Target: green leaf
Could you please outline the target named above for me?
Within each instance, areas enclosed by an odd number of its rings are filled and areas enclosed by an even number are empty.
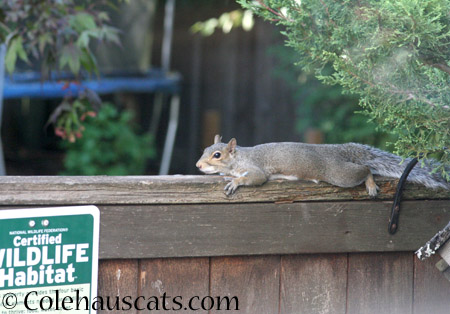
[[[11,73],[14,71],[15,65],[18,57],[24,61],[29,62],[27,55],[23,46],[23,40],[22,36],[15,36],[17,37],[13,37],[10,41],[9,44],[5,58],[5,65],[8,72]]]
[[[75,45],[73,45],[69,44],[69,45],[64,46],[61,52],[61,55],[59,59],[59,65],[60,69],[62,69],[67,65],[68,65],[72,73],[76,75],[79,73],[81,62],[80,60],[81,56],[81,52],[79,48]]]
[[[110,21],[110,19],[109,15],[105,12],[101,12],[98,14],[98,18],[103,21],[108,21],[106,22]]]
[[[97,62],[95,57],[92,53],[88,48],[85,48],[81,50],[81,51],[80,59],[81,65],[84,69],[90,73],[93,72],[98,76],[99,76],[98,67]]]
[[[119,34],[118,36],[119,31],[115,28],[114,27],[104,26],[102,29],[105,36],[107,40],[114,43],[118,45],[120,45],[120,43]]]
[[[39,50],[42,54],[44,50],[46,45],[49,44],[49,45],[53,44],[53,39],[50,33],[47,32],[40,36],[39,37]]]
[[[89,43],[89,31],[83,31],[80,35],[77,41],[77,46],[81,48],[85,48],[88,47]]]
[[[8,47],[7,52],[5,58],[5,66],[7,70],[10,74],[14,71],[17,57],[16,44],[15,46],[14,41],[12,41],[12,42]]]
[[[94,17],[93,16],[89,14],[84,12],[81,12],[77,14],[70,17],[69,21],[69,25],[79,33],[80,33],[86,30],[92,30],[96,28],[97,28]]]

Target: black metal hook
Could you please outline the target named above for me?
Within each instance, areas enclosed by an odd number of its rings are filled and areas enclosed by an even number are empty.
[[[404,185],[410,172],[418,162],[418,158],[413,158],[408,164],[403,173],[398,183],[393,204],[391,211],[391,214],[389,222],[388,231],[391,235],[395,234],[398,228],[399,222],[400,206],[403,190]]]

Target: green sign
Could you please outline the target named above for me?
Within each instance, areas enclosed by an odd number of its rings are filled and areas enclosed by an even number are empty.
[[[94,206],[41,208],[8,210],[0,210],[0,314],[29,313],[43,312],[48,313],[60,313],[75,310],[79,313],[93,313],[90,305],[97,293],[98,257],[99,225],[99,210]]]

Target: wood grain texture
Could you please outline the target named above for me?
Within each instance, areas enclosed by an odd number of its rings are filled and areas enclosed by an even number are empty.
[[[227,296],[230,298],[236,296],[239,302],[238,310],[232,305],[227,313],[248,313],[269,314],[278,313],[279,304],[280,260],[280,256],[259,256],[257,257],[233,257],[211,258],[211,296]],[[218,311],[217,308],[210,313],[221,313],[224,311]],[[229,304],[234,305],[234,303]]]
[[[152,297],[157,298],[161,301],[165,293],[167,301],[165,305],[165,311],[161,302],[159,305],[160,311],[166,313],[198,313],[205,314],[209,311],[193,310],[201,308],[200,301],[203,297],[208,295],[209,289],[209,258],[169,258],[167,259],[146,259],[140,261],[140,275],[139,288],[140,294],[148,298]],[[192,303],[193,309],[189,309],[189,299],[194,298]]]
[[[349,254],[348,277],[347,314],[388,314],[392,313],[399,314],[412,314],[413,296],[413,257],[410,252],[396,253],[377,253]]]
[[[129,309],[127,305],[122,302],[122,299],[129,296],[128,302],[138,296],[138,260],[108,260],[99,262],[98,283],[98,294],[105,302],[109,296],[111,308],[113,308],[117,297],[118,297],[120,301],[118,309],[111,310],[107,310],[106,301],[104,304],[103,311],[98,311],[98,313],[107,313],[111,312],[118,313],[138,313],[134,308]]]
[[[437,269],[434,265],[441,259],[437,254],[425,260],[421,261],[416,258],[414,260],[414,314],[448,314],[450,311],[450,282],[445,278],[444,274]]]
[[[196,257],[241,255],[319,253],[390,251],[414,251],[445,225],[450,218],[450,210],[449,201],[407,201],[402,204],[403,211],[399,230],[393,237],[386,232],[391,202],[312,202],[280,204],[255,203],[249,204],[232,204],[148,205],[113,205],[99,206],[101,214],[100,241],[100,259],[127,258]],[[0,209],[20,208],[18,206],[5,206]]]
[[[346,309],[347,279],[347,254],[321,254],[317,255],[285,255],[281,257],[281,308],[280,314],[306,314],[317,313],[324,314],[345,313]]]
[[[324,183],[316,184],[303,181],[272,181],[258,187],[240,187],[236,194],[230,197],[226,196],[223,191],[225,184],[224,178],[217,176],[94,176],[90,177],[38,176],[29,177],[13,176],[2,176],[0,180],[0,204],[5,205],[49,205],[92,204],[96,205],[109,204],[175,204],[275,202],[365,200],[370,200],[363,185],[353,188],[341,188]],[[403,199],[450,199],[450,192],[443,190],[430,190],[418,185],[407,184]],[[377,200],[391,200],[394,196],[397,181],[384,178],[375,178],[381,190]]]
[[[399,230],[395,236],[389,235],[387,231],[390,203],[380,202],[364,202],[269,204],[249,204],[171,205],[113,206],[100,206],[101,214],[100,243],[100,258],[143,258],[213,256],[313,253],[390,251],[415,251],[450,219],[450,209],[447,201],[408,201],[403,203],[403,213]]]

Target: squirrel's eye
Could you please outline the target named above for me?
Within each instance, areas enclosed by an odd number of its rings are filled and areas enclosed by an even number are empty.
[[[217,159],[221,157],[221,153],[219,152],[215,152],[217,153],[214,153],[213,157]]]

